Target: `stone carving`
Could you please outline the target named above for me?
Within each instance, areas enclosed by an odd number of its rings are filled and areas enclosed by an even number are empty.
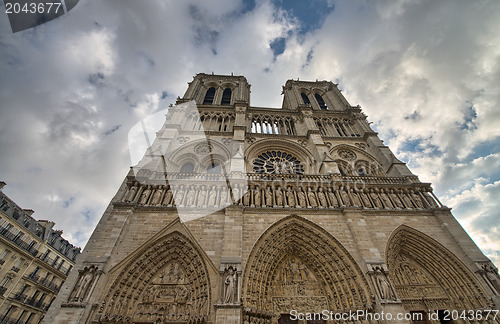
[[[261,191],[260,187],[256,187],[254,191],[254,205],[258,207],[262,206],[261,205]]]
[[[342,158],[348,161],[352,161],[356,160],[357,157],[355,153],[350,150],[344,149],[338,151],[338,155]]]
[[[297,195],[298,201],[299,203],[297,207],[301,208],[305,208],[307,207],[306,198],[304,193],[301,188],[298,188],[297,191]]]
[[[370,191],[370,197],[373,203],[375,208],[381,209],[383,208],[382,204],[380,200],[380,198],[377,192],[372,189]]]
[[[394,301],[397,299],[393,289],[387,277],[387,274],[382,267],[376,266],[372,267],[374,279],[377,289],[379,296],[379,298],[385,301]]]
[[[367,282],[356,263],[344,248],[315,225],[296,216],[291,216],[280,221],[267,230],[256,244],[250,255],[245,274],[244,307],[251,309],[278,314],[286,307],[297,307],[297,310],[315,309],[319,307],[327,309],[354,309],[366,305],[369,299]],[[336,289],[324,289],[324,287],[334,285]]]
[[[403,209],[404,207],[404,206],[399,198],[392,188],[390,191],[390,196],[392,199],[392,200],[398,209]]]
[[[229,303],[234,303],[235,298],[236,284],[236,275],[234,270],[231,266],[226,272],[225,276],[224,285],[224,303],[228,304]]]
[[[342,201],[342,205],[340,206],[351,206],[351,201],[350,201],[348,193],[342,188],[343,189],[339,189],[340,194]]]
[[[319,202],[320,202],[320,207],[322,208],[326,208],[328,207],[328,203],[324,192],[322,187],[321,186],[318,190],[317,194]]]
[[[206,207],[206,202],[207,192],[206,187],[207,186],[203,185],[201,187],[200,193],[199,191],[197,205],[199,206]]]
[[[226,206],[228,202],[228,188],[224,186],[222,186],[220,190],[220,201],[219,203],[221,207]]]
[[[216,187],[214,186],[212,186],[208,196],[207,206],[210,207],[215,207],[216,205],[216,200],[217,194]]]
[[[367,193],[363,190],[359,192],[363,203],[363,207],[366,208],[371,208],[372,206],[372,205],[369,198]]]
[[[86,301],[87,296],[89,296],[92,289],[93,284],[98,274],[98,270],[96,266],[92,265],[93,266],[87,267],[80,271],[77,281],[71,293],[69,298],[69,302],[76,302],[78,303]]]
[[[316,198],[315,192],[309,187],[307,196],[309,201],[309,208],[317,208],[318,206],[318,204]]]
[[[259,155],[254,161],[253,168],[255,173],[282,174],[303,174],[304,172],[303,166],[301,164],[296,158],[291,155],[284,152],[278,151],[269,151]]]
[[[283,205],[283,193],[280,186],[277,186],[275,192],[275,202],[276,202],[274,206],[277,207],[282,207]]]
[[[335,194],[332,190],[332,188],[328,188],[328,198],[330,203],[330,207],[333,208],[338,208],[339,206],[338,200]]]
[[[134,184],[129,190],[126,194],[126,198],[123,200],[126,202],[133,202],[138,189],[138,184],[136,181]]]
[[[295,207],[296,203],[294,193],[291,188],[292,187],[288,187],[287,190],[286,194],[287,200],[287,205],[284,207]]]
[[[205,155],[209,154],[212,150],[212,146],[206,143],[202,143],[200,144],[199,144],[194,147],[194,151],[196,154],[204,156]]]
[[[383,204],[386,209],[392,209],[393,207],[393,206],[389,198],[383,189],[381,189],[380,192],[380,199],[381,199]]]
[[[181,185],[176,191],[174,199],[175,203],[175,205],[179,206],[183,206],[183,200],[185,192],[184,185]]]
[[[362,204],[360,199],[356,191],[353,191],[355,190],[351,188],[350,191],[350,195],[352,199],[354,208],[355,207],[362,207]]]
[[[117,322],[136,323],[140,322],[159,323],[171,322],[194,323],[204,323],[209,313],[210,293],[208,275],[208,271],[200,254],[184,235],[174,232],[159,239],[154,243],[140,251],[134,259],[124,265],[117,277],[111,285],[100,309],[102,322]]]
[[[186,197],[185,204],[187,206],[193,206],[195,202],[196,190],[192,187],[194,186],[189,186],[188,189]]]
[[[419,195],[417,194],[412,190],[410,190],[410,194],[417,208],[424,209],[424,205]]]
[[[166,206],[172,206],[172,200],[173,196],[172,189],[169,187],[167,191],[163,200],[163,205]]]
[[[272,207],[273,205],[273,194],[270,187],[268,185],[265,190],[265,205],[269,207]]]
[[[496,295],[500,295],[500,278],[497,270],[490,264],[483,264],[481,268],[480,272],[483,276],[490,287]]]
[[[151,186],[148,185],[144,190],[141,195],[141,197],[139,203],[141,205],[145,205],[147,203],[151,190]]]

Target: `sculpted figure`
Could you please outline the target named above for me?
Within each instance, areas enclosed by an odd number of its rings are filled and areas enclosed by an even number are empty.
[[[227,205],[228,192],[228,188],[224,186],[223,185],[221,189],[220,200],[220,206],[224,206]]]
[[[395,192],[391,189],[390,192],[390,196],[396,207],[396,208],[401,209],[405,208],[404,207],[401,201]]]
[[[366,192],[363,190],[364,191],[360,191],[360,195],[364,206],[366,208],[372,208],[372,206],[368,196]]]
[[[204,185],[202,185],[201,189],[198,196],[197,206],[199,206],[206,207],[205,201],[206,202],[207,193],[206,186]]]
[[[276,205],[282,207],[283,205],[283,194],[281,188],[281,187],[278,186],[276,189],[275,193]]]
[[[149,184],[142,193],[141,196],[141,200],[140,198],[139,204],[144,205],[146,204],[149,197],[150,192],[151,192]]]
[[[161,197],[163,193],[163,188],[159,186],[155,192],[151,201],[151,205],[153,205],[155,206],[159,205]]]
[[[226,276],[224,284],[225,284],[224,297],[224,303],[233,303],[234,298],[235,280],[235,276],[234,272],[232,268],[229,268],[229,269]]]
[[[406,190],[402,190],[400,193],[400,195],[406,208],[413,208],[413,203],[412,205],[411,201],[407,195]]]
[[[236,183],[232,189],[232,195],[233,199],[232,200],[234,204],[241,204],[240,193],[239,185],[237,184]]]
[[[260,187],[257,186],[254,192],[254,202],[255,206],[260,207],[261,205],[261,192]]]
[[[295,207],[295,200],[294,193],[291,188],[292,187],[288,187],[287,190],[286,194],[288,206],[293,207],[291,208]]]
[[[254,186],[252,185],[245,193],[243,197],[243,204],[246,206],[251,206],[251,198],[253,194],[253,190]]]
[[[215,186],[212,186],[210,189],[209,195],[208,198],[207,206],[212,207],[214,207],[216,202],[217,191]]]
[[[265,202],[266,206],[271,207],[273,206],[273,194],[270,187],[268,186],[265,191]]]
[[[305,208],[307,207],[305,194],[304,193],[301,188],[298,188],[297,195],[299,203],[299,206],[296,207],[299,207]]]
[[[357,192],[355,192],[351,187],[350,192],[353,202],[353,206],[357,207],[361,207],[362,205],[362,204],[358,195]]]
[[[125,200],[125,202],[132,202],[134,199],[137,192],[138,187],[138,183],[136,181],[132,187],[131,187]]]
[[[182,206],[182,204],[185,192],[184,185],[181,185],[179,189],[177,191],[174,198],[176,206]]]
[[[484,265],[483,268],[486,278],[490,283],[496,291],[496,295],[500,295],[500,280],[498,274],[498,272],[490,265]]]
[[[194,205],[195,195],[196,192],[194,186],[189,186],[186,197],[186,200],[185,205],[188,206],[192,206]]]
[[[418,208],[423,209],[425,208],[423,203],[420,197],[417,193],[412,190],[410,190],[410,194],[413,199],[414,202],[417,207]]]
[[[332,188],[328,188],[328,196],[330,203],[330,207],[337,208],[339,207],[339,204],[337,198],[335,194],[332,190]]]
[[[322,187],[320,187],[318,192],[317,193],[318,198],[320,203],[320,206],[323,208],[327,208],[328,206],[327,200],[324,192]]]
[[[309,203],[311,208],[315,208],[318,207],[318,206],[315,194],[309,186],[308,191],[308,195]]]
[[[381,189],[380,192],[380,197],[386,209],[392,209],[393,207],[393,206],[390,200],[387,195],[383,189]]]
[[[87,292],[87,291],[94,276],[94,273],[89,270],[86,270],[85,272],[81,274],[79,279],[76,284],[71,297],[70,300],[74,302],[82,302],[86,296]]]
[[[342,206],[351,206],[351,203],[347,191],[341,188],[340,193],[343,204],[342,202]]]
[[[381,299],[386,300],[395,300],[395,297],[393,293],[389,282],[382,270],[378,269],[375,271],[376,275],[376,279],[380,294]]]
[[[380,209],[384,207],[382,205],[380,199],[377,192],[376,192],[372,189],[370,189],[370,196],[376,208]]]
[[[169,187],[166,193],[163,201],[163,205],[170,206],[173,204],[171,202],[173,195],[171,188]]]
[[[429,205],[433,208],[438,207],[437,203],[436,202],[430,193],[432,191],[428,189],[424,196]]]

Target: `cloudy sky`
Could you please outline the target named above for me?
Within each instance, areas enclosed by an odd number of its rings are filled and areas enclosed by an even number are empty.
[[[0,14],[0,178],[8,183],[4,192],[24,208],[34,209],[36,219],[52,219],[72,243],[83,247],[130,166],[127,135],[131,127],[143,118],[164,109],[186,90],[187,84],[198,72],[245,75],[252,85],[252,106],[281,107],[281,86],[290,78],[305,80],[331,80],[339,84],[350,103],[361,106],[386,144],[425,182],[431,182],[442,202],[453,208],[454,214],[486,254],[500,266],[500,1],[423,1],[245,0],[146,0],[82,0],[72,11],[44,25],[13,34],[6,15]]]

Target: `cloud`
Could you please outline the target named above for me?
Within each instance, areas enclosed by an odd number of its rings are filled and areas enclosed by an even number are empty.
[[[339,83],[351,105],[360,104],[382,139],[424,181],[431,181],[435,189],[488,255],[499,255],[495,227],[486,228],[485,221],[492,221],[496,204],[494,193],[499,181],[500,85],[500,2],[410,1],[316,1],[322,12],[300,10],[291,2],[266,0],[250,1],[109,1],[81,1],[75,9],[60,18],[30,30],[12,34],[5,14],[0,19],[0,69],[2,84],[0,91],[0,169],[8,185],[4,190],[22,206],[36,210],[35,217],[53,219],[76,244],[83,245],[127,172],[131,162],[127,140],[128,130],[141,119],[164,109],[185,91],[187,82],[198,72],[245,75],[252,85],[251,105],[256,106],[281,107],[281,87],[287,79],[330,80]]]

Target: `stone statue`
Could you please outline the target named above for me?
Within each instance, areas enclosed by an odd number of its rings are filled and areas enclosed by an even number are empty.
[[[139,203],[139,204],[144,205],[147,203],[151,190],[149,184],[143,192],[142,191],[141,197]]]
[[[351,206],[351,204],[348,193],[343,189],[341,189],[340,192],[341,197],[342,201],[342,206]]]
[[[372,208],[372,205],[366,192],[364,191],[360,191],[360,195],[364,206],[366,208]]]
[[[220,206],[225,206],[227,205],[228,195],[228,188],[224,186],[222,186],[220,196],[220,203],[219,201]]]
[[[380,197],[385,208],[388,209],[392,209],[393,207],[393,206],[390,200],[387,195],[383,189],[381,189],[380,192]]]
[[[216,202],[217,191],[215,186],[213,185],[210,189],[210,193],[209,191],[207,206],[210,207],[214,207]]]
[[[179,189],[177,191],[174,198],[176,207],[177,206],[182,206],[182,204],[185,192],[184,187],[184,185],[181,185]]]
[[[275,206],[283,207],[283,194],[280,186],[276,187],[275,196],[275,200],[276,204]]]
[[[296,203],[295,201],[295,197],[291,187],[288,187],[286,192],[287,202],[287,206],[294,208]]]
[[[163,205],[167,206],[171,206],[172,204],[171,199],[172,201],[173,194],[171,188],[169,187],[167,191],[163,200]]]
[[[393,293],[389,282],[385,274],[381,269],[377,268],[375,272],[377,285],[379,289],[380,294],[380,298],[383,300],[395,300],[395,297]]]
[[[396,208],[401,209],[405,208],[404,207],[401,201],[395,192],[391,189],[390,192],[390,196],[396,207]]]
[[[233,188],[232,186],[232,195],[233,199],[232,200],[235,205],[240,204],[241,204],[241,199],[239,185],[237,184],[235,184]]]
[[[186,197],[185,205],[188,206],[193,206],[194,204],[196,192],[194,186],[189,186]]]
[[[406,190],[402,190],[400,194],[400,195],[405,206],[405,207],[409,209],[413,208],[413,204],[412,204],[410,199],[409,198],[406,193],[407,192]]]
[[[205,200],[206,202],[207,193],[206,186],[204,185],[202,185],[198,197],[197,206],[198,206],[206,207]]]
[[[318,198],[319,200],[320,206],[323,208],[327,208],[328,206],[327,200],[324,192],[322,187],[320,187],[317,193]]]
[[[304,193],[302,190],[303,189],[298,188],[297,195],[299,203],[300,204],[296,207],[300,207],[305,208],[307,207],[305,194]]]
[[[335,194],[332,190],[332,188],[328,188],[328,196],[330,203],[330,207],[336,208],[340,207],[339,206],[338,200]]]
[[[353,202],[353,206],[356,207],[361,207],[362,205],[362,204],[358,195],[357,192],[356,192],[351,188],[350,190],[350,194]]]
[[[412,190],[410,190],[410,194],[413,199],[414,202],[417,207],[418,208],[423,209],[425,208],[423,203],[420,197],[417,193]]]
[[[370,189],[370,196],[374,204],[374,207],[380,209],[384,208],[383,207],[381,203],[380,199],[377,192],[372,189]]]
[[[254,204],[255,206],[260,207],[261,205],[261,192],[260,187],[257,186],[255,189],[254,194]]]
[[[235,285],[236,278],[235,280],[235,274],[233,269],[229,268],[226,275],[224,283],[224,303],[228,304],[229,303],[233,303],[234,301]]]
[[[81,273],[76,285],[75,286],[71,295],[70,300],[70,301],[75,302],[80,302],[84,301],[90,287],[91,282],[94,277],[95,268],[90,268],[92,269],[86,269]]]
[[[484,265],[483,268],[485,275],[486,278],[494,289],[496,290],[496,294],[500,296],[500,280],[498,274],[498,272],[490,265]]]
[[[265,205],[269,207],[272,207],[273,205],[273,194],[270,187],[268,186],[265,191]]]
[[[308,189],[308,193],[309,207],[312,208],[316,208],[318,207],[318,203],[317,202],[315,193],[314,193],[310,187]]]
[[[125,200],[125,202],[132,202],[134,199],[137,192],[138,187],[138,183],[136,181],[132,187],[131,187]]]
[[[159,205],[161,197],[163,193],[163,191],[162,187],[159,186],[155,192],[151,201],[151,205],[157,206],[158,205]]]
[[[243,204],[246,206],[250,206],[251,204],[251,199],[253,192],[253,186],[251,186],[245,193],[243,196]]]

